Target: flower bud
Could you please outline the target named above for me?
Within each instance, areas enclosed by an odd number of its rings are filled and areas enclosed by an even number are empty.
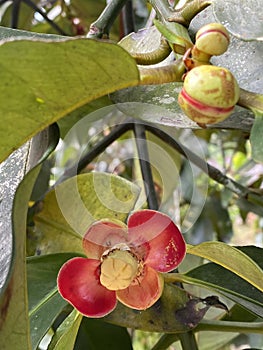
[[[228,49],[229,43],[229,35],[227,30],[222,24],[218,23],[211,23],[204,26],[196,33],[196,41],[195,45],[197,49],[207,54],[212,55],[220,55],[224,53]]]
[[[182,109],[189,118],[201,125],[217,123],[227,118],[233,110],[239,98],[239,87],[236,80],[230,71],[225,68],[209,65],[203,65],[194,68],[188,72],[185,78],[183,88],[178,97],[178,102]]]

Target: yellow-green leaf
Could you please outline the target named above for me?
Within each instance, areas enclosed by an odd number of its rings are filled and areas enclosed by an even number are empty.
[[[8,40],[1,45],[0,56],[1,65],[0,70],[0,116],[2,125],[0,131],[0,161],[7,157],[12,151],[38,132],[59,119],[90,101],[114,91],[130,86],[137,85],[139,77],[136,63],[125,50],[119,46],[111,43],[97,41],[89,39],[72,39],[64,38],[57,40],[46,40],[42,38],[34,39],[27,39],[22,40]]]
[[[82,238],[90,224],[96,220],[107,218],[125,221],[130,211],[133,209],[140,191],[139,187],[120,177],[110,174],[93,172],[93,173],[79,175],[63,182],[47,195],[43,203],[43,210],[38,213],[35,217],[35,236],[31,237],[32,241],[30,243],[38,253],[45,254],[64,252],[76,252],[83,253],[82,244]],[[31,253],[34,253],[31,246]]]
[[[195,246],[187,245],[187,253],[198,256],[202,257],[218,264],[231,271],[245,280],[263,292],[263,270],[247,255],[234,247],[221,242],[205,242]]]

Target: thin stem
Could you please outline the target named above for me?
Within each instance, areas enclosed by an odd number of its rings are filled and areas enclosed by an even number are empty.
[[[111,0],[107,5],[97,20],[91,24],[89,31],[87,35],[88,38],[101,38],[104,34],[109,35],[109,31],[112,25],[117,17],[121,11],[121,10],[127,1],[128,0]]]
[[[40,14],[50,25],[52,27],[60,34],[65,36],[69,35],[61,29],[57,24],[48,17],[46,13],[37,6],[33,1],[29,0],[23,0],[25,4],[26,4],[30,7],[36,12]]]
[[[191,330],[190,332],[178,334],[178,337],[181,343],[182,349],[185,350],[198,350],[198,347],[196,339],[194,334]]]
[[[169,6],[168,1],[158,0],[148,0],[148,1],[152,6],[154,9],[156,13],[158,18],[166,20],[173,15],[173,12]]]
[[[174,342],[179,340],[178,335],[179,334],[163,334],[161,337],[151,350],[165,350],[169,348],[169,346],[173,344]]]
[[[246,197],[249,190],[245,187],[239,184],[222,173],[221,171],[209,164],[204,160],[187,148],[163,131],[152,126],[146,124],[146,129],[151,132],[171,146],[175,149],[181,154],[207,174],[211,178],[217,182],[223,185],[230,190],[239,196]]]
[[[21,2],[21,0],[13,0],[12,13],[11,18],[11,22],[10,27],[16,29],[18,28],[19,14]]]
[[[195,329],[195,332],[204,331],[216,331],[227,332],[248,333],[254,333],[263,334],[263,322],[242,322],[224,321],[206,320],[202,320],[197,326]]]
[[[158,202],[157,198],[153,179],[151,166],[149,158],[146,135],[145,130],[145,126],[136,122],[134,125],[134,132],[135,138],[139,159],[142,175],[144,181],[145,187],[145,191],[147,195],[147,200],[149,209],[158,210]]]
[[[121,12],[122,23],[123,27],[123,35],[125,36],[132,32],[134,32],[135,28],[134,27],[134,17],[132,1],[130,0],[128,0],[124,6]]]
[[[102,152],[112,143],[126,132],[133,129],[133,122],[125,122],[113,128],[110,133],[95,145],[93,146],[91,150],[84,155],[79,161],[77,165],[76,164],[69,168],[65,170],[65,171],[61,178],[57,181],[56,185],[66,179],[75,175],[85,168],[87,164],[88,164],[98,156]]]

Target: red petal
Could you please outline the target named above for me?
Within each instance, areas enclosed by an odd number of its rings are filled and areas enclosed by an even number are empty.
[[[60,270],[57,279],[58,289],[63,298],[67,300],[71,304],[82,314],[89,317],[103,317],[112,311],[116,306],[117,300],[115,291],[110,291],[100,284],[99,276],[100,268],[99,270],[100,262],[101,261],[77,257],[66,262]]]
[[[145,254],[144,259],[144,263],[161,272],[167,272],[172,270],[177,267],[184,257],[186,252],[186,245],[182,235],[178,228],[168,216],[159,212],[151,210],[142,210],[131,215],[128,221],[128,232],[131,242],[136,246],[141,246],[140,251],[144,248]]]
[[[83,248],[85,253],[89,258],[96,259],[100,259],[103,252],[118,243],[126,242],[127,234],[127,227],[121,222],[116,222],[104,220],[96,222],[92,224],[83,238]]]
[[[157,272],[149,266],[145,266],[144,270],[143,275],[139,277],[126,289],[117,291],[117,298],[120,302],[129,307],[135,309],[140,310],[144,310],[148,308],[154,304],[158,300],[162,293],[164,283],[162,275]]]

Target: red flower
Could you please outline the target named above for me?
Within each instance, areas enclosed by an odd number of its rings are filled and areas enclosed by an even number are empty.
[[[59,271],[57,284],[60,294],[82,314],[89,317],[102,317],[111,312],[116,306],[117,300],[129,307],[139,310],[147,309],[157,301],[162,293],[164,281],[161,272],[168,272],[176,268],[185,256],[186,246],[183,238],[178,228],[168,216],[153,210],[142,210],[134,213],[129,217],[127,226],[121,222],[105,220],[98,221],[91,225],[83,239],[83,248],[88,258],[76,257],[66,262]]]

